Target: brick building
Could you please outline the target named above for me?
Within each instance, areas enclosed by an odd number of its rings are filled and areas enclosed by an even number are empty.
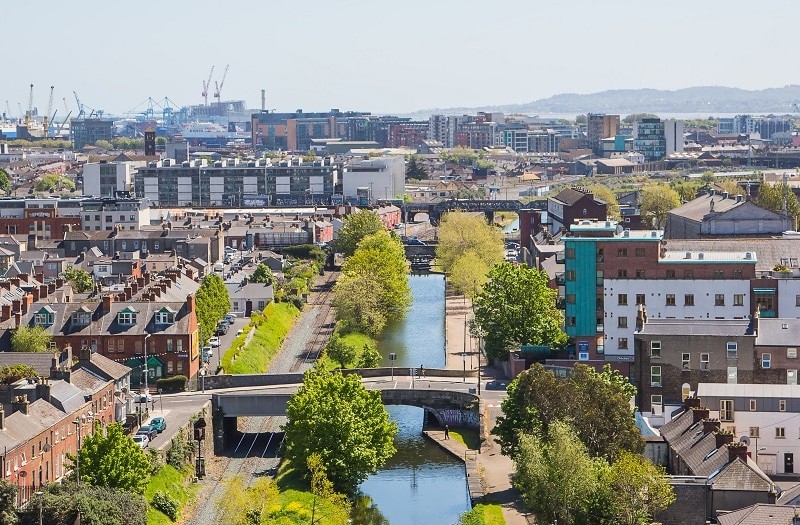
[[[568,230],[577,220],[592,220],[605,221],[607,217],[607,204],[601,200],[595,199],[592,193],[583,188],[576,187],[563,190],[553,197],[549,197],[547,203],[547,212],[550,223],[549,228],[550,233],[555,234],[563,229]]]

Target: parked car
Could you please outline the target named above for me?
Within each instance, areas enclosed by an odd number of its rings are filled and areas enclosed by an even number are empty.
[[[229,313],[225,315],[225,321],[229,324],[233,324],[236,318],[236,315],[231,313]]]
[[[228,253],[231,254],[235,253],[238,251],[234,248],[229,246],[225,246],[224,250],[227,255]]]
[[[421,240],[416,237],[411,237],[413,238],[408,239],[407,243],[408,245],[427,246],[425,242]]]
[[[218,336],[214,336],[209,339],[209,344],[212,348],[219,347],[220,345],[220,340]]]
[[[144,434],[135,434],[137,435],[133,436],[133,440],[140,448],[144,448],[148,447],[149,443],[150,440],[148,436]]]
[[[149,426],[156,429],[158,433],[163,432],[166,428],[166,420],[162,417],[157,417],[152,419],[148,425]]]
[[[215,333],[217,336],[221,336],[227,334],[229,328],[228,324],[223,322],[218,324],[217,329]]]
[[[210,359],[213,355],[213,350],[211,346],[205,346],[202,351],[202,353],[206,360]]]
[[[149,393],[136,393],[135,396],[135,402],[138,403],[148,403],[153,401],[152,395]]]
[[[158,430],[157,430],[149,425],[142,425],[137,432],[137,435],[146,435],[150,441],[154,440],[158,434]]]

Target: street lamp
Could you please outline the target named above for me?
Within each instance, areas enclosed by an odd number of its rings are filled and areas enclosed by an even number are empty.
[[[76,479],[78,490],[80,489],[80,462],[79,458],[81,443],[81,419],[77,416],[73,422],[76,427],[77,435],[76,460]]]
[[[44,492],[42,491],[38,491],[34,493],[36,495],[38,499],[39,521],[39,525],[42,525],[43,521],[43,517],[42,502]]]
[[[147,333],[144,337],[144,361],[143,365],[144,381],[144,388],[143,392],[145,395],[146,400],[146,394],[150,393],[149,392],[148,385],[148,377],[149,375],[147,359],[147,344],[151,334]]]

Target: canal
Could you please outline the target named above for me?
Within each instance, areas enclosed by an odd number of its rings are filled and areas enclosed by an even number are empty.
[[[423,410],[415,407],[401,406],[390,406],[386,408],[400,429],[395,440],[397,452],[381,470],[364,481],[360,488],[365,497],[361,502],[353,516],[353,525],[403,525],[456,524],[461,513],[470,510],[470,504],[465,470],[462,462],[422,436]],[[409,277],[413,300],[412,306],[405,320],[386,329],[378,346],[384,358],[384,366],[392,366],[386,357],[393,351],[397,356],[394,366],[422,366],[434,368],[445,366],[445,341],[444,278],[440,275],[417,275]]]

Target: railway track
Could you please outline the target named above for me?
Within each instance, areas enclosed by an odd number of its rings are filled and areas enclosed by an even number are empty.
[[[309,368],[319,357],[333,332],[335,324],[334,312],[330,303],[333,286],[338,278],[340,272],[328,272],[324,282],[316,286],[309,298],[309,305],[317,311],[311,327],[311,335],[308,339],[301,353],[295,356],[295,361],[292,365],[290,372],[298,372]]]

